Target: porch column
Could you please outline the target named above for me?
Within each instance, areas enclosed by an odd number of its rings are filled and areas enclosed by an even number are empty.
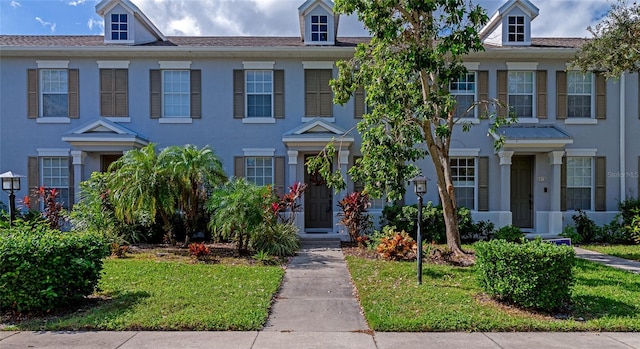
[[[340,150],[338,154],[338,160],[340,172],[343,178],[347,179],[347,172],[348,168],[350,151],[348,150]]]
[[[564,154],[564,151],[553,151],[548,153],[548,155],[550,160],[551,170],[550,207],[550,211],[560,211],[561,203],[561,197],[560,193],[561,189],[561,172],[562,158]]]
[[[73,187],[74,194],[74,198],[81,198],[80,191],[80,184],[84,179],[84,169],[85,159],[87,155],[86,152],[74,150],[70,152],[73,160],[72,160],[74,175],[74,189]]]
[[[299,152],[296,150],[289,150],[287,151],[288,161],[288,174],[289,182],[291,183],[298,182],[302,182],[297,179],[297,172],[298,156]]]
[[[498,155],[500,159],[500,180],[501,184],[500,197],[500,211],[511,211],[510,200],[511,192],[510,194],[511,185],[510,187],[512,157],[515,151],[499,151]]]

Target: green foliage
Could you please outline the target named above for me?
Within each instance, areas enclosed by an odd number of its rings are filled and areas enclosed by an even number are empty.
[[[87,232],[83,233],[67,233],[52,229],[42,224],[26,223],[5,231],[0,241],[0,310],[14,310],[19,312],[36,311],[47,311],[79,300],[92,293],[99,279],[102,266],[102,259],[109,254],[108,244],[100,234]]]
[[[262,251],[272,256],[283,257],[295,255],[300,246],[297,233],[299,229],[294,224],[288,223],[277,223],[275,224],[264,224],[251,235],[249,243],[251,249],[255,251]]]
[[[599,22],[595,27],[588,28],[594,39],[587,42],[580,49],[572,63],[586,72],[595,69],[602,71],[609,78],[617,78],[626,71],[633,73],[640,71],[640,41],[638,41],[638,33],[640,29],[640,5],[636,2],[631,3],[623,0],[619,0],[611,9],[606,17]]]
[[[623,239],[628,243],[633,243],[640,244],[640,198],[630,198],[618,203],[618,208],[620,211],[620,215],[622,228],[626,234]]]
[[[524,234],[520,228],[512,225],[508,225],[500,228],[495,232],[494,239],[499,239],[514,243],[518,243],[522,242],[524,238]]]
[[[463,230],[461,227],[461,241],[464,243],[470,243],[479,241],[488,240],[494,236],[495,232],[495,223],[488,221],[481,221],[473,224],[469,230]]]
[[[352,192],[339,201],[338,205],[341,211],[338,215],[340,219],[339,223],[343,225],[347,228],[351,241],[355,241],[359,237],[366,234],[372,226],[367,210],[370,204],[368,195],[360,192]]]
[[[211,214],[209,228],[213,231],[215,236],[235,241],[239,252],[248,248],[249,239],[253,233],[262,228],[265,216],[265,211],[269,209],[272,201],[272,193],[268,187],[261,187],[247,181],[243,178],[233,178],[223,186],[218,188],[213,191],[206,205],[207,210]]]
[[[389,230],[384,237],[381,238],[376,250],[381,257],[387,260],[410,260],[415,259],[417,249],[417,245],[414,239],[413,239],[404,231],[397,232],[392,230]]]
[[[572,215],[572,219],[578,235],[580,235],[583,243],[589,243],[595,241],[595,238],[598,234],[599,229],[593,220],[589,218],[585,212],[581,210],[577,210],[576,214]]]
[[[577,233],[575,227],[571,226],[565,226],[563,229],[562,233],[559,234],[559,236],[569,238],[571,239],[572,244],[580,244],[583,242],[582,237],[581,235]]]
[[[499,300],[517,305],[524,308],[532,308],[547,311],[559,310],[570,301],[572,288],[575,282],[574,274],[572,269],[575,264],[575,253],[570,246],[557,246],[538,239],[533,241],[520,244],[510,243],[504,240],[494,240],[475,244],[476,255],[477,277],[480,285],[486,293]]]

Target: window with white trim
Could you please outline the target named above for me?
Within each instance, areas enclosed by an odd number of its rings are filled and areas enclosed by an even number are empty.
[[[68,117],[69,104],[68,93],[68,69],[40,69],[40,96],[41,108],[40,115],[44,117]]]
[[[190,117],[190,70],[162,70],[162,97],[163,117]]]
[[[128,40],[128,14],[111,14],[111,40]]]
[[[324,15],[311,15],[311,41],[317,42],[320,41],[328,41],[328,16]]]
[[[566,171],[567,176],[566,197],[566,206],[567,210],[592,210],[592,195],[593,173],[593,162],[591,157],[567,157],[567,162]]]
[[[452,178],[455,189],[456,202],[458,207],[465,207],[471,210],[475,210],[476,177],[475,162],[475,158],[471,157],[462,157],[458,158],[451,158],[450,163]]]
[[[525,20],[524,16],[508,16],[508,42],[525,42]]]
[[[55,189],[59,191],[58,202],[62,203],[65,208],[68,209],[69,201],[69,157],[41,157],[41,172],[42,176],[40,184],[48,189]]]
[[[475,117],[474,109],[468,113],[466,112],[476,99],[476,89],[477,85],[476,80],[476,72],[468,72],[455,81],[450,82],[450,92],[457,102],[455,116],[456,118],[461,117]]]
[[[259,186],[270,185],[274,183],[274,172],[273,157],[246,157],[245,160],[245,177],[248,181],[253,183]]]
[[[512,110],[518,118],[530,118],[534,117],[534,94],[535,88],[533,71],[508,71],[508,103]]]
[[[248,117],[273,117],[273,70],[247,70],[246,73],[246,115]]]
[[[592,94],[594,90],[594,81],[592,73],[587,73],[585,74],[580,71],[567,71],[567,104],[568,108],[567,113],[567,117],[574,118],[589,118],[593,117],[593,101]]]

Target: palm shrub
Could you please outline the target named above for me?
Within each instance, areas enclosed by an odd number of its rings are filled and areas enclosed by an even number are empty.
[[[278,222],[273,224],[269,223],[264,224],[254,232],[250,239],[249,247],[254,251],[266,253],[271,256],[284,257],[289,256],[293,256],[299,248],[299,242],[297,234],[297,227],[291,223],[282,223]]]

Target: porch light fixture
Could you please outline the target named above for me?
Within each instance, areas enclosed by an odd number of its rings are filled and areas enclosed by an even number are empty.
[[[418,204],[417,227],[417,278],[418,284],[422,284],[422,229],[421,225],[422,221],[422,203],[423,197],[427,191],[427,178],[421,176],[417,176],[412,180],[414,185],[414,191],[418,198]]]
[[[11,171],[7,171],[7,172],[0,174],[2,185],[2,190],[9,193],[9,198],[10,220],[10,228],[12,225],[12,223],[15,218],[15,211],[16,213],[15,204],[15,191],[20,191],[20,178],[25,177],[21,175],[16,174]]]

